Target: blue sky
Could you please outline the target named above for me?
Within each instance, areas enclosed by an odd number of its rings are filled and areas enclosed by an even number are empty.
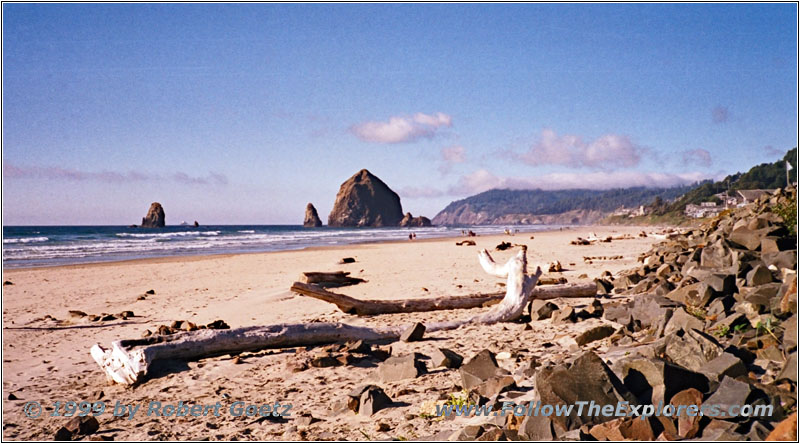
[[[449,202],[491,188],[605,188],[635,185],[674,185],[746,170],[758,163],[774,161],[797,144],[797,12],[795,4],[507,4],[503,5],[365,4],[339,5],[213,4],[3,4],[3,224],[127,224],[139,222],[153,200],[164,204],[168,224],[197,220],[203,223],[301,224],[306,202],[313,202],[325,220],[341,183],[361,168],[368,168],[401,195],[404,210],[432,217]]]

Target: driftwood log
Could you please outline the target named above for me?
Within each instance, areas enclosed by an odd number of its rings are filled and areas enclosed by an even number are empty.
[[[424,312],[441,310],[462,309],[468,309],[493,305],[498,303],[505,297],[505,293],[471,294],[471,295],[395,300],[361,300],[342,294],[334,293],[313,285],[296,282],[290,287],[293,292],[334,304],[344,313],[353,314],[361,316],[398,313]],[[539,299],[574,298],[595,297],[597,288],[595,283],[588,284],[571,284],[547,286],[537,286],[530,295],[530,299]]]
[[[226,330],[201,330],[164,336],[159,335],[141,339],[113,341],[109,349],[97,344],[91,348],[91,355],[111,381],[125,385],[133,385],[146,379],[151,362],[163,359],[178,359],[189,360],[229,353],[234,353],[263,349],[332,343],[356,340],[397,340],[409,326],[374,328],[354,326],[338,323],[311,323],[307,324],[284,324],[248,327]],[[526,253],[524,249],[504,265],[497,265],[486,250],[479,252],[479,261],[486,272],[498,277],[507,278],[506,293],[501,302],[491,307],[486,313],[462,320],[426,324],[426,332],[454,329],[466,324],[477,323],[489,324],[514,320],[520,317],[541,274],[539,266],[533,275],[528,276]]]
[[[366,282],[364,279],[351,277],[349,276],[350,272],[339,271],[335,272],[302,272],[301,280],[308,284],[314,284],[323,287],[337,287],[353,285]]]

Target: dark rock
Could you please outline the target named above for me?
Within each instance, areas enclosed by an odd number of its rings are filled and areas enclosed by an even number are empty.
[[[604,311],[603,318],[623,325],[627,325],[633,321],[632,308],[632,304],[627,303],[615,304],[613,303],[604,305]]]
[[[511,376],[505,375],[507,376],[498,376],[492,377],[472,388],[472,391],[488,399],[496,399],[500,393],[507,390],[516,388],[516,384],[514,378]]]
[[[12,285],[14,285],[12,281],[7,280],[3,282],[3,286]]]
[[[515,373],[515,377],[516,376],[521,379],[526,379],[535,376],[536,370],[540,365],[536,358],[530,357],[527,362],[523,362]]]
[[[99,422],[95,416],[77,416],[70,419],[64,427],[74,436],[79,435],[90,435],[96,432],[99,428]]]
[[[735,405],[741,406],[748,403],[750,396],[753,391],[752,387],[748,383],[737,380],[727,376],[724,376],[718,388],[702,405],[707,408],[717,405],[720,413],[716,418],[723,419],[735,418],[735,416],[728,413],[728,407]]]
[[[563,404],[569,405],[579,401],[593,402],[600,405],[611,404],[615,405],[620,402],[636,403],[636,398],[622,383],[604,362],[594,352],[585,352],[577,358],[569,368],[562,365],[542,368],[536,375],[536,387],[543,405],[548,404],[552,405]],[[613,417],[591,416],[586,408],[578,415],[578,409],[573,409],[568,416],[552,416],[554,431],[559,435],[565,432],[579,428],[585,424],[597,424],[613,419]]]
[[[754,421],[751,426],[749,433],[745,436],[751,441],[764,441],[769,434],[771,428],[767,428],[764,424],[758,421]]]
[[[688,276],[706,284],[713,289],[714,293],[731,294],[736,290],[735,280],[736,276],[730,273],[724,273],[714,272],[698,268],[696,268],[689,271]]]
[[[720,239],[712,244],[702,249],[700,257],[700,266],[706,268],[724,268],[731,267],[735,262],[731,249],[726,245],[724,241]]]
[[[797,366],[797,352],[794,352],[789,355],[782,369],[780,374],[775,378],[778,380],[789,380],[797,384],[797,375],[798,371]]]
[[[512,247],[512,244],[508,242],[505,242],[503,241],[494,248],[498,251],[503,251]]]
[[[374,385],[365,385],[356,388],[348,394],[349,399],[348,404],[349,408],[360,415],[370,416],[383,409],[391,406],[392,400],[385,393],[381,387]]]
[[[598,278],[594,280],[597,286],[597,293],[601,295],[606,295],[611,293],[614,287],[613,283],[605,279]]]
[[[760,249],[762,239],[766,237],[774,229],[770,228],[756,230],[752,230],[746,227],[739,227],[730,233],[729,240],[747,249],[752,251]]]
[[[786,351],[791,351],[797,349],[797,318],[795,314],[782,323],[785,327],[785,329],[782,340]]]
[[[576,319],[576,315],[572,306],[568,306],[556,311],[552,313],[552,323],[555,324],[574,323]]]
[[[521,424],[518,432],[521,439],[531,441],[553,441],[555,437],[555,433],[553,429],[553,425],[551,417],[539,415],[535,415],[528,416],[526,415]]]
[[[782,284],[776,282],[759,285],[758,287],[744,287],[740,289],[740,299],[762,307],[767,311],[774,305],[777,311],[781,310],[779,306],[780,301],[776,297]],[[775,304],[773,304],[773,300],[775,300]]]
[[[294,421],[297,426],[306,427],[316,422],[320,422],[321,420],[312,416],[312,415],[308,413],[304,413],[299,415],[294,418]]]
[[[342,258],[339,262],[339,264],[344,264],[355,263],[356,261],[354,258],[350,257],[344,257],[346,258]]]
[[[598,299],[594,299],[592,302],[584,311],[588,317],[599,318],[603,316],[604,310],[603,304]]]
[[[225,321],[221,320],[217,320],[205,325],[206,329],[228,329],[230,328],[228,324]]]
[[[769,283],[773,281],[773,277],[771,271],[766,267],[762,265],[758,265],[749,272],[748,271],[746,279],[748,286],[758,286]]]
[[[422,340],[424,334],[426,330],[426,328],[424,324],[418,322],[413,325],[404,331],[400,337],[403,342],[409,342],[418,341]]]
[[[703,282],[697,282],[674,290],[665,296],[669,299],[687,305],[698,307],[705,307],[714,296],[715,293],[712,287]]]
[[[657,405],[661,402],[665,403],[679,392],[691,388],[704,392],[708,391],[708,379],[701,374],[690,371],[678,366],[657,359],[645,358],[630,359],[623,362],[622,373],[624,383],[638,399],[641,403]]]
[[[151,289],[147,291],[146,290],[145,294],[150,295],[154,295],[155,293],[156,292],[152,289]]]
[[[60,427],[56,432],[54,436],[54,441],[72,441],[72,433],[64,427]]]
[[[481,425],[466,425],[458,434],[456,440],[459,441],[474,441],[485,431]]]
[[[312,203],[308,203],[305,212],[304,220],[303,225],[305,227],[322,227],[322,222],[319,217],[316,209]]]
[[[738,426],[736,423],[721,420],[714,418],[704,428],[700,439],[704,441],[740,441],[744,440],[744,436],[735,432]]]
[[[501,428],[493,427],[485,430],[483,434],[476,439],[476,441],[507,441],[504,432]]]
[[[142,219],[141,228],[163,228],[165,225],[165,214],[163,209],[160,203],[154,201],[151,205],[146,216]]]
[[[585,331],[579,335],[575,339],[579,346],[583,346],[589,343],[600,340],[612,335],[616,330],[609,325],[599,325],[601,326],[596,326]]]
[[[321,352],[316,355],[311,359],[310,363],[312,367],[321,368],[340,366],[343,364],[337,359],[337,356],[333,355],[329,352]]]
[[[558,306],[551,302],[544,300],[537,300],[532,300],[529,306],[529,311],[532,320],[540,320],[549,319],[554,311],[558,310]]]
[[[761,242],[761,254],[778,252],[788,250],[797,249],[796,239],[785,237],[770,236],[762,239]]]
[[[433,367],[443,367],[457,369],[463,364],[463,357],[459,354],[446,348],[437,348],[431,355],[431,360]]]
[[[730,296],[719,298],[714,299],[709,305],[707,309],[707,316],[716,316],[717,318],[724,317],[729,314],[735,302],[736,302],[734,298]]]
[[[432,226],[431,220],[423,216],[413,217],[410,212],[407,212],[399,224],[400,227],[428,227]]]
[[[371,350],[371,354],[374,358],[378,360],[383,361],[389,358],[392,354],[392,348],[389,344],[385,346],[378,346]]]
[[[704,322],[689,314],[682,308],[675,310],[669,320],[664,329],[664,336],[682,330],[686,331],[693,329],[702,330],[704,326]]]
[[[485,381],[495,376],[504,376],[510,374],[507,370],[500,368],[497,364],[494,354],[488,350],[483,350],[471,358],[468,362],[461,366],[459,370],[462,380],[462,387],[466,390],[470,390]]]
[[[674,363],[693,371],[697,371],[712,360],[722,354],[723,348],[711,337],[697,330],[692,329],[687,331],[672,333],[667,337],[665,355]]]
[[[391,382],[406,379],[413,379],[427,372],[427,369],[424,362],[421,361],[421,355],[417,353],[407,355],[389,358],[380,364],[377,371],[380,379],[384,382]]]
[[[679,438],[690,439],[695,437],[699,431],[700,427],[700,421],[701,417],[698,412],[690,416],[685,410],[681,410],[681,414],[677,419],[678,425],[677,430]],[[670,400],[670,404],[676,407],[681,406],[701,406],[703,399],[703,394],[698,390],[693,388],[689,388],[674,395]]]
[[[372,352],[372,347],[368,344],[362,340],[358,340],[356,341],[352,341],[346,342],[343,351],[352,353],[369,354]]]
[[[790,269],[796,269],[797,261],[797,250],[786,250],[788,251],[783,251],[771,253],[764,253],[760,256],[766,266],[774,265],[779,269],[785,268]]]
[[[399,196],[382,181],[364,168],[342,184],[338,193],[332,210],[328,219],[328,225],[332,227],[372,227],[397,226],[403,217],[402,209]]]

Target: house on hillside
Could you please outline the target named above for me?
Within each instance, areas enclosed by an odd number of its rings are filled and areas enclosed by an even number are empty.
[[[645,207],[641,205],[637,208],[629,208],[621,207],[616,210],[612,214],[612,216],[627,216],[631,218],[639,216],[643,216],[647,214]]]
[[[686,205],[684,213],[688,217],[695,218],[699,218],[712,217],[716,216],[725,209],[724,205],[718,205],[713,202],[703,202],[699,205],[691,204]]]
[[[722,202],[722,205],[729,208],[738,206],[742,202],[742,198],[736,193],[723,192],[713,195]]]
[[[764,195],[768,195],[772,194],[774,190],[758,189],[752,190],[737,190],[737,194],[738,194],[740,198],[740,203],[736,206],[743,206],[753,202]]]

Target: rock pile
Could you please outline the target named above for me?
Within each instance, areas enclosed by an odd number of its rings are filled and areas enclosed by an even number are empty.
[[[475,399],[500,407],[505,399],[523,405],[570,405],[582,400],[600,405],[628,401],[631,405],[718,406],[746,405],[772,407],[768,414],[752,417],[729,414],[726,410],[716,417],[681,415],[619,418],[609,415],[573,411],[565,416],[514,416],[507,413],[502,421],[494,417],[483,425],[473,422],[450,437],[462,440],[764,440],[769,436],[796,441],[797,355],[797,241],[773,209],[794,198],[793,192],[777,191],[749,206],[727,212],[697,229],[672,234],[640,258],[641,266],[612,276],[608,273],[596,280],[599,293],[628,296],[624,303],[594,301],[591,307],[576,312],[571,306],[560,309],[549,301],[533,301],[529,309],[532,321],[550,318],[554,324],[600,317],[623,326],[599,325],[584,331],[576,340],[580,346],[603,339],[613,345],[603,354],[584,350],[571,362],[538,366],[534,363],[515,374],[517,385],[504,384],[505,373],[488,350],[473,357],[460,369],[464,388]]]
[[[413,217],[411,213],[407,212],[399,224],[400,227],[428,227],[433,226],[429,218],[423,216]]]
[[[149,329],[142,333],[142,337],[148,337],[154,335],[170,335],[182,332],[183,331],[193,331],[203,329],[228,329],[230,328],[228,324],[222,320],[217,320],[205,325],[198,325],[192,322],[184,320],[176,320],[171,323],[170,326],[162,325],[157,328],[155,332],[150,331]]]

